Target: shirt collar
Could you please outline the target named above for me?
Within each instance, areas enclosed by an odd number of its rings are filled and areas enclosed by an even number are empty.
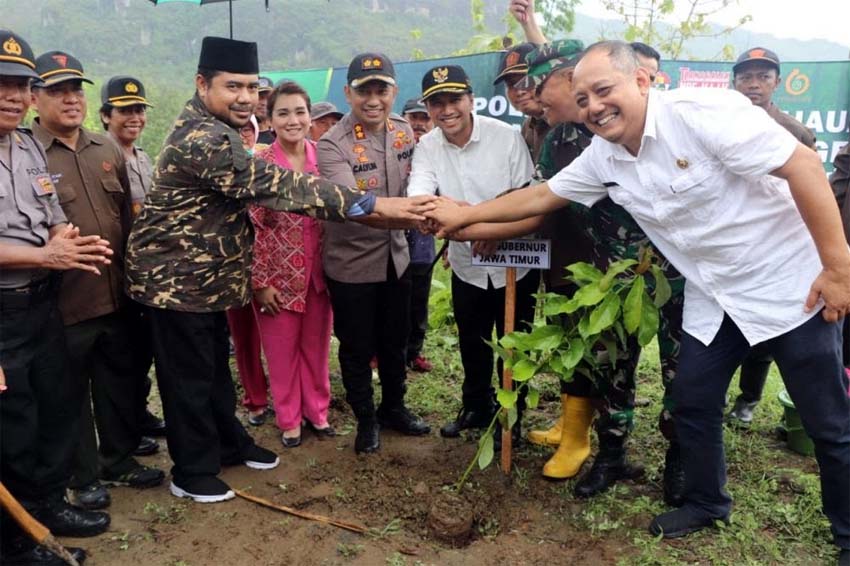
[[[41,125],[38,116],[33,120],[32,127],[33,133],[35,134],[46,150],[50,148],[55,142],[66,148],[68,147],[51,132]],[[102,145],[102,141],[89,135],[86,129],[81,127],[78,141],[77,142],[77,148],[67,148],[74,152],[81,150],[90,144]]]
[[[472,113],[473,127],[472,133],[467,143],[462,147],[457,146],[449,141],[448,141],[443,132],[439,127],[435,128],[439,131],[439,139],[443,145],[453,147],[459,150],[465,149],[467,147],[471,144],[480,141],[480,121],[475,113]]]
[[[645,119],[643,133],[641,137],[641,145],[637,156],[632,156],[623,145],[617,144],[612,144],[612,157],[626,161],[636,161],[643,150],[648,139],[657,140],[657,134],[656,125],[658,109],[661,102],[659,99],[660,93],[654,89],[650,89],[647,97]]]

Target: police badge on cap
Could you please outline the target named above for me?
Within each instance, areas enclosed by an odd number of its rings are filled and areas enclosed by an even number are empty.
[[[470,80],[463,68],[455,65],[444,65],[433,68],[426,72],[422,80],[422,100],[423,102],[432,96],[443,92],[452,93],[472,93],[472,88]]]
[[[347,78],[348,83],[351,88],[356,88],[372,80],[377,80],[390,85],[396,85],[394,67],[391,61],[382,53],[361,53],[354,57],[351,62],[348,69]]]
[[[253,42],[246,42],[225,38],[208,36],[203,38],[201,53],[199,59],[198,67],[213,70],[239,74],[259,74],[257,44]]]
[[[140,104],[148,106],[153,106],[146,100],[145,90],[143,84],[136,78],[129,76],[116,76],[109,79],[103,86],[101,90],[101,100],[102,104],[108,104],[115,107],[125,107]]]
[[[35,70],[35,61],[34,54],[28,43],[19,35],[9,30],[4,29],[0,29],[0,76],[18,76],[38,79],[39,77]]]

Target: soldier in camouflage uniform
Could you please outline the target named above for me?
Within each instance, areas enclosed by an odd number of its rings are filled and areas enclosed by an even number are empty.
[[[588,379],[578,378],[562,386],[565,408],[561,421],[548,431],[533,431],[529,438],[543,444],[559,444],[560,459],[557,454],[544,466],[544,476],[556,478],[570,477],[575,474],[589,451],[587,433],[570,427],[573,411],[589,427],[592,411],[588,411],[587,398],[592,397],[599,414],[595,427],[598,435],[600,450],[593,467],[576,485],[576,495],[591,496],[605,490],[618,479],[638,473],[625,460],[624,444],[632,428],[635,391],[635,374],[641,350],[635,338],[630,337],[626,348],[620,350],[615,367],[601,368],[595,380],[596,388]],[[671,286],[673,296],[661,309],[658,341],[665,395],[658,425],[662,433],[671,443],[665,463],[665,498],[671,505],[681,500],[682,476],[672,425],[670,397],[681,335],[684,278],[653,248],[649,240],[628,212],[607,197],[590,209],[574,203],[547,215],[543,225],[552,227],[546,235],[554,241],[564,240],[564,225],[570,225],[569,230],[583,230],[585,238],[576,242],[591,242],[590,259],[596,267],[604,271],[610,263],[624,259],[637,259],[643,247],[653,250]],[[547,45],[528,55],[529,71],[527,82],[534,85],[542,101],[546,118],[561,118],[550,102],[556,101],[559,109],[568,108],[563,114],[570,114],[571,100],[567,101],[561,93],[568,89],[571,69],[575,64],[580,47],[567,40]],[[579,155],[591,142],[584,127],[571,122],[564,122],[556,126],[547,137],[537,165],[537,175],[542,180],[549,179]],[[556,243],[550,273],[559,278],[568,262],[559,261]],[[562,430],[570,436],[564,443]],[[585,261],[582,257],[572,261]]]
[[[287,170],[250,157],[243,148],[237,129],[248,122],[257,100],[258,66],[256,44],[211,37],[203,39],[194,98],[188,102],[171,131],[157,163],[153,186],[131,232],[127,252],[127,289],[129,296],[149,308],[158,381],[167,423],[168,448],[173,461],[171,493],[201,502],[219,502],[235,495],[217,476],[221,465],[243,464],[256,469],[271,469],[279,464],[276,454],[256,446],[235,416],[236,399],[228,363],[228,342],[225,309],[246,304],[251,297],[250,276],[252,233],[245,206],[250,203],[339,222],[349,218],[401,227],[424,218],[419,214],[431,207],[428,199],[377,198],[373,195]]]

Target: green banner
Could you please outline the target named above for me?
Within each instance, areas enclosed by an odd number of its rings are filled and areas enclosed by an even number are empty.
[[[850,61],[829,62],[782,62],[782,82],[774,95],[774,103],[813,130],[817,138],[817,148],[827,171],[831,173],[834,156],[850,139]],[[463,66],[470,78],[474,88],[476,112],[518,125],[522,122],[523,116],[510,105],[506,98],[503,84],[496,87],[492,83],[503,55],[500,51],[459,57],[404,62],[395,64],[399,91],[394,110],[399,113],[406,99],[420,96],[421,78],[434,66],[452,64]],[[655,87],[662,89],[683,87],[730,88],[732,63],[696,61],[663,61]],[[299,82],[309,93],[313,101],[329,100],[344,112],[348,109],[343,90],[346,83],[347,68],[340,68],[297,71],[279,71],[262,73],[275,81],[285,78]]]
[[[837,152],[847,143],[850,136],[850,125],[848,117],[850,106],[850,62],[834,61],[830,62],[782,62],[782,80],[773,97],[773,102],[781,109],[797,119],[814,132],[817,138],[817,150],[828,172],[832,172],[832,163]],[[685,61],[664,61],[655,86],[664,89],[684,87],[719,88],[732,88],[732,63]]]

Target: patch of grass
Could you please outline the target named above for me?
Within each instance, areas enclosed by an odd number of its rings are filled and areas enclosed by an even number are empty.
[[[369,528],[368,535],[377,539],[383,539],[398,534],[401,530],[401,519],[397,518],[393,518],[387,525],[382,528]]]
[[[357,557],[364,549],[364,545],[358,544],[351,544],[339,543],[337,546],[337,554],[345,558],[350,559]]]
[[[386,558],[386,562],[387,566],[406,566],[406,561],[403,555],[398,552],[396,552]]]
[[[160,505],[152,502],[145,503],[144,514],[152,516],[151,522],[159,524],[176,524],[184,521],[188,506],[186,504],[176,503],[169,506]]]

